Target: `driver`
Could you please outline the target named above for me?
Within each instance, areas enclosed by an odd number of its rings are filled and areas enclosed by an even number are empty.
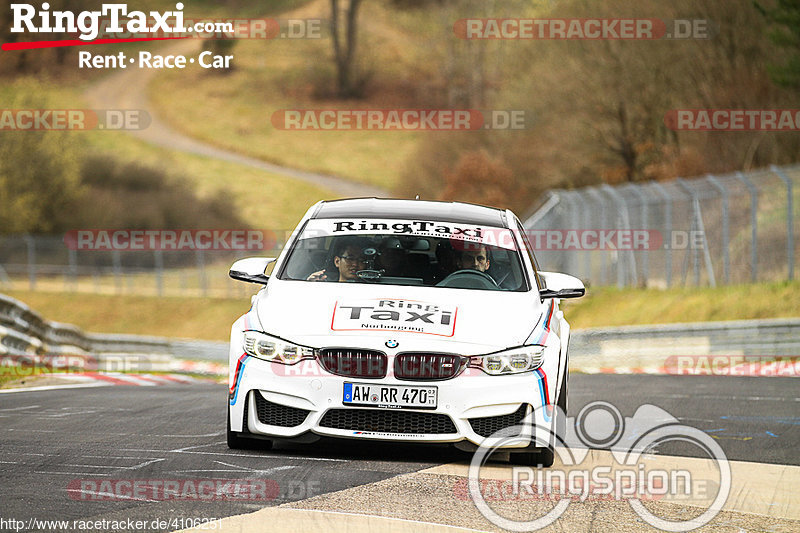
[[[456,258],[456,264],[459,270],[467,269],[476,270],[482,272],[486,272],[490,266],[490,259],[485,245],[480,245],[480,248],[474,250],[466,249],[459,252]]]
[[[379,256],[380,266],[388,276],[405,277],[408,269],[408,263],[405,251],[399,239],[395,237],[387,237],[381,243],[379,250]]]
[[[357,272],[365,269],[367,261],[367,259],[360,241],[353,239],[342,239],[336,243],[333,262],[338,272],[338,282],[350,282],[358,280]],[[323,269],[308,276],[307,280],[312,281],[329,281],[328,270]]]

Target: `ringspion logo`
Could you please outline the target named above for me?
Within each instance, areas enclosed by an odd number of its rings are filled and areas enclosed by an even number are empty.
[[[519,532],[534,531],[547,527],[561,517],[573,501],[625,501],[643,521],[660,530],[679,532],[691,531],[708,523],[722,511],[731,489],[731,467],[721,446],[704,431],[684,424],[660,407],[649,404],[640,405],[632,417],[625,417],[609,402],[595,401],[583,407],[576,417],[568,417],[557,405],[553,409],[554,423],[534,411],[518,425],[501,429],[484,439],[470,462],[466,490],[479,512],[493,524],[506,530]],[[538,448],[553,447],[559,461],[545,471],[527,466],[513,466],[507,490],[498,491],[497,485],[481,471],[494,452],[530,443]],[[681,442],[698,449],[704,462],[702,468],[659,462],[652,459],[654,450],[670,442]],[[659,509],[650,509],[641,502],[649,500],[690,501],[706,510],[695,517],[658,516]],[[492,508],[487,501],[520,501],[533,499],[556,503],[551,507],[535,507],[532,516],[526,517],[519,512],[507,517],[508,508]],[[609,449],[612,461],[600,464],[592,462],[591,449]],[[462,487],[455,486],[456,497],[463,497]],[[554,421],[564,419],[562,430]]]

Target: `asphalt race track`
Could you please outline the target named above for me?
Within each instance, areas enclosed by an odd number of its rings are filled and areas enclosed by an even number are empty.
[[[324,442],[311,445],[282,445],[271,451],[232,451],[227,448],[224,435],[226,386],[199,383],[192,386],[129,387],[119,386],[24,392],[0,395],[0,499],[3,517],[19,519],[97,519],[220,518],[368,484],[447,463],[468,461],[471,455],[446,447],[403,446],[351,441]],[[631,416],[642,403],[656,404],[678,418],[682,423],[702,429],[717,440],[731,460],[800,465],[796,444],[800,439],[800,399],[795,378],[760,378],[586,375],[571,375],[569,415],[574,416],[587,403],[600,399],[616,405],[624,416]],[[155,480],[206,479],[266,479],[277,486],[277,495],[268,501],[247,502],[182,500],[154,501],[95,501],[81,493],[75,480],[144,479]],[[181,529],[173,525],[162,530]]]

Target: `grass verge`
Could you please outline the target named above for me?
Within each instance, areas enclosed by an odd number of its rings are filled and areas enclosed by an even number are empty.
[[[717,287],[685,288],[675,288],[667,290],[647,289],[587,288],[587,294],[582,299],[562,301],[562,305],[567,319],[573,328],[669,323],[800,317],[800,281]]]
[[[190,338],[205,340],[228,340],[232,323],[250,307],[249,298],[229,298],[154,297],[148,296],[84,294],[80,293],[13,291],[3,291],[7,295],[22,301],[49,320],[74,324],[86,331],[110,333],[119,333]]]

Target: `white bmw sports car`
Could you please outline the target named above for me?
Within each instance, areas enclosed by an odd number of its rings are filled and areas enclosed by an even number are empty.
[[[251,309],[234,323],[231,331],[227,441],[230,447],[269,446],[273,440],[315,441],[321,436],[407,442],[451,443],[471,451],[498,430],[526,422],[518,438],[507,446],[515,463],[549,466],[553,460],[552,447],[532,440],[532,427],[554,427],[558,405],[566,412],[569,326],[558,307],[560,299],[584,295],[583,282],[565,274],[540,272],[522,226],[513,212],[469,204],[372,198],[320,202],[308,210],[278,258],[250,258],[237,261],[230,269],[231,278],[265,285],[252,299]]]

